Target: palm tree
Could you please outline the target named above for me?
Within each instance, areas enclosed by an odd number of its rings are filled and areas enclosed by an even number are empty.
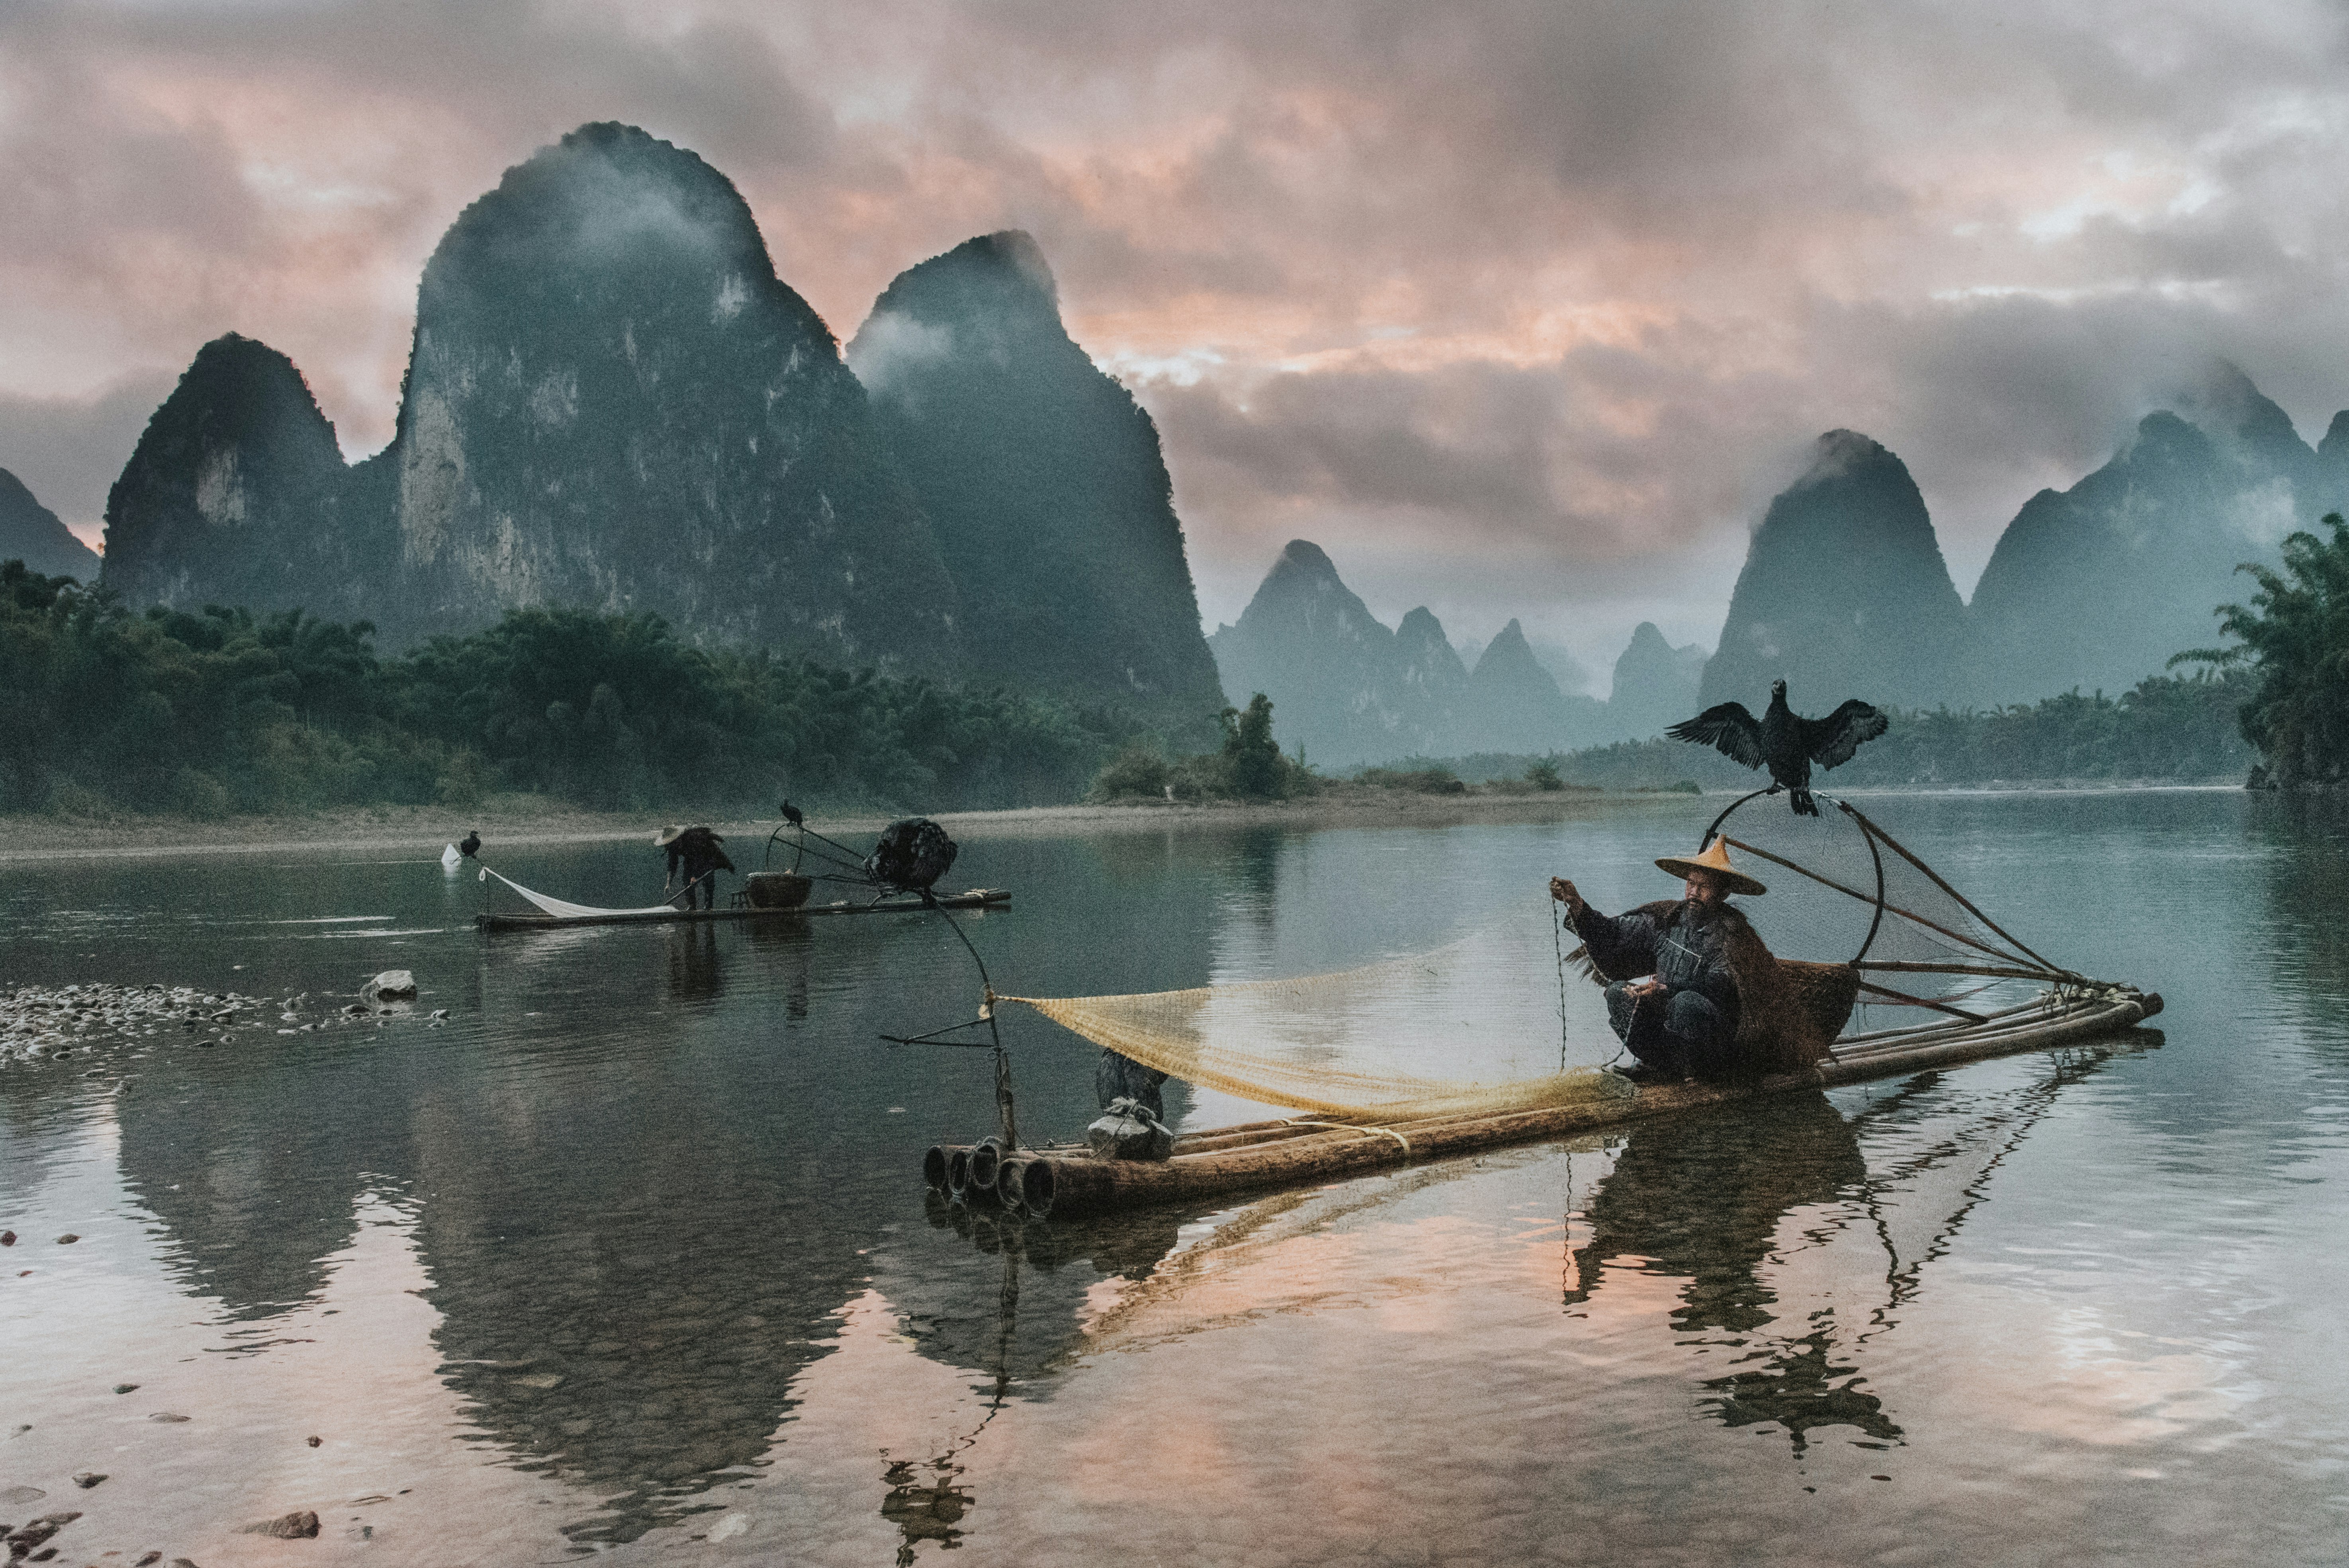
[[[2241,734],[2268,758],[2268,781],[2282,788],[2338,779],[2349,764],[2349,524],[2337,511],[2322,519],[2332,538],[2297,531],[2282,542],[2282,572],[2248,562],[2238,567],[2259,584],[2248,605],[2220,605],[2220,629],[2240,641],[2233,646],[2191,650],[2176,655],[2169,664],[2200,663],[2221,667],[2249,663],[2261,678],[2259,689],[2240,711]]]

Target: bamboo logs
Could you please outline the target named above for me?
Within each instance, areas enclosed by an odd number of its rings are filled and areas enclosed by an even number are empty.
[[[959,1198],[1002,1202],[1037,1217],[1049,1213],[1065,1216],[1214,1197],[1247,1189],[1325,1180],[1506,1144],[1542,1140],[1761,1096],[1854,1082],[2091,1038],[2128,1029],[2162,1010],[2160,995],[2119,988],[1995,1016],[1985,1025],[1939,1025],[1869,1037],[1804,1070],[1730,1083],[1691,1082],[1642,1088],[1635,1097],[1496,1114],[1455,1114],[1381,1124],[1356,1123],[1331,1117],[1280,1119],[1178,1136],[1171,1158],[1163,1161],[1102,1160],[1075,1149],[1004,1150],[995,1140],[977,1147],[938,1146],[925,1160],[925,1180]]]

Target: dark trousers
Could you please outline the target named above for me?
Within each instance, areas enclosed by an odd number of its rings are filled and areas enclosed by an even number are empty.
[[[1104,1109],[1114,1099],[1126,1098],[1139,1102],[1163,1122],[1164,1115],[1162,1087],[1168,1076],[1104,1047],[1096,1066],[1097,1104]]]
[[[1609,1024],[1639,1062],[1662,1071],[1707,1077],[1724,1073],[1733,1059],[1734,1027],[1725,1014],[1708,998],[1691,989],[1662,995],[1631,996],[1623,982],[1608,985],[1605,992]]]

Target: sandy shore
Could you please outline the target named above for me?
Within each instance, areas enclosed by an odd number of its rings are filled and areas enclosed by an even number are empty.
[[[663,822],[695,818],[655,811],[596,812],[531,797],[513,797],[475,808],[373,807],[309,814],[201,820],[158,816],[77,822],[41,816],[0,816],[0,862],[274,852],[321,847],[436,851],[474,828],[492,845],[619,841],[649,836]],[[1449,795],[1352,789],[1295,801],[1085,804],[939,814],[936,819],[958,837],[1028,836],[1075,831],[1164,831],[1273,824],[1302,826],[1441,826],[1463,823],[1550,821],[1630,810],[1675,810],[1698,798],[1674,792],[1499,792]],[[2240,782],[2046,781],[1934,790],[1853,790],[1855,800],[1885,794],[2074,793],[2240,789]],[[872,836],[892,815],[877,811],[816,815],[811,825],[849,841]],[[772,819],[717,823],[728,839],[762,841],[778,824]],[[1735,796],[1718,790],[1702,798],[1725,807]]]
[[[491,845],[618,841],[649,836],[667,818],[657,812],[595,812],[524,798],[467,810],[418,807],[367,808],[310,814],[201,820],[157,816],[82,822],[32,816],[0,817],[0,862],[160,856],[258,854],[326,846],[434,851],[475,828]],[[1563,820],[1598,811],[1688,800],[1688,796],[1576,792],[1446,796],[1363,789],[1298,801],[1253,803],[1075,805],[940,814],[938,820],[957,836],[993,837],[1093,830],[1178,830],[1274,823],[1300,825],[1442,825],[1463,822]],[[878,811],[817,816],[811,824],[838,839],[868,838],[890,819]],[[729,839],[763,839],[777,824],[771,820],[718,823]]]

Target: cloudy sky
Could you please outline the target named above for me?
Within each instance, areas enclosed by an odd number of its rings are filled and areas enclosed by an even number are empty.
[[[1234,617],[1286,539],[1313,538],[1389,623],[1426,602],[1458,639],[1486,637],[1511,615],[1602,667],[1640,618],[1711,645],[1751,525],[1821,430],[1851,426],[1892,446],[1924,489],[1961,592],[2024,499],[2094,469],[2137,418],[2218,355],[2235,361],[2315,439],[2349,393],[2349,11],[2301,0],[1966,0],[1961,3],[1326,0],[630,3],[0,0],[0,460],[88,538],[143,420],[203,340],[236,329],[291,354],[356,458],[389,438],[420,267],[446,225],[507,167],[584,120],[624,119],[698,151],[735,180],[756,210],[781,272],[847,338],[895,272],[981,232],[1027,228],[1054,263],[1072,333],[1160,421],[1208,624]]]

